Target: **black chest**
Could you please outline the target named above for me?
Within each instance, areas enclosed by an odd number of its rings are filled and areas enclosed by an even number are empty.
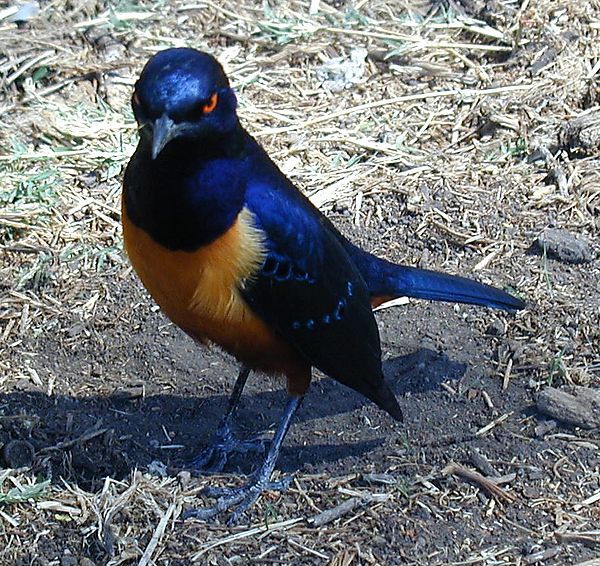
[[[175,146],[152,161],[148,150],[141,143],[125,170],[124,187],[124,196],[127,213],[132,222],[151,236],[154,241],[171,250],[192,251],[215,240],[231,227],[243,207],[247,175],[245,160],[241,157],[216,157],[201,160],[197,155],[183,151]]]

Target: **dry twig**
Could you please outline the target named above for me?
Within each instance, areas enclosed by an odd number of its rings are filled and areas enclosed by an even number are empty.
[[[484,476],[457,463],[451,462],[442,471],[443,474],[456,476],[482,489],[499,501],[503,502],[512,503],[516,501],[515,495],[502,489],[496,482]]]

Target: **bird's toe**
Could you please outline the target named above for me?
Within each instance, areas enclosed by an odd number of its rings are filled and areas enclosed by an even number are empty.
[[[238,439],[229,433],[225,438],[217,437],[213,445],[204,450],[189,462],[188,468],[196,475],[207,475],[219,473],[223,470],[230,456],[235,453],[242,454],[253,453],[265,453],[266,441],[260,437],[244,440]]]
[[[235,488],[224,488],[206,487],[202,493],[208,497],[216,499],[215,505],[211,507],[187,510],[184,514],[184,518],[195,518],[206,521],[211,520],[221,513],[231,511],[227,524],[234,525],[240,522],[249,508],[256,502],[263,493],[270,491],[284,491],[288,489],[293,479],[292,475],[286,476],[280,480],[271,481],[258,474],[246,485]]]

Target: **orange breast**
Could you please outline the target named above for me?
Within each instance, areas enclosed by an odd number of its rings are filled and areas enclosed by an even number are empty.
[[[299,367],[306,368],[306,362],[249,309],[239,290],[259,269],[264,259],[263,234],[253,223],[252,213],[246,209],[242,210],[235,223],[226,233],[212,243],[192,252],[170,250],[157,243],[143,230],[132,223],[128,217],[123,198],[122,205],[122,217],[125,248],[132,264],[146,288],[168,317],[190,335],[201,342],[210,341],[219,345],[253,368],[271,372],[287,374],[289,378],[298,373]]]

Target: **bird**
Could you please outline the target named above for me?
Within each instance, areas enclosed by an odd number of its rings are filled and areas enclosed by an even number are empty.
[[[381,345],[373,308],[390,299],[403,296],[476,305],[513,311],[525,308],[525,301],[500,289],[462,277],[393,263],[359,248],[344,237],[274,163],[260,144],[245,130],[237,115],[237,98],[220,63],[211,54],[191,48],[172,48],[157,52],[146,62],[134,87],[131,101],[140,140],[125,170],[122,195],[122,223],[125,251],[144,286],[169,319],[200,344],[216,344],[241,362],[241,369],[211,446],[202,451],[189,465],[199,472],[221,471],[231,453],[267,450],[263,460],[244,486],[206,491],[216,502],[213,506],[187,510],[186,516],[207,520],[228,511],[230,524],[239,521],[265,490],[286,489],[290,477],[276,482],[271,479],[283,441],[311,381],[313,367],[366,397],[397,421],[404,419],[399,403],[383,377]],[[286,378],[288,399],[268,450],[259,439],[240,440],[232,432],[234,414],[251,370]]]

